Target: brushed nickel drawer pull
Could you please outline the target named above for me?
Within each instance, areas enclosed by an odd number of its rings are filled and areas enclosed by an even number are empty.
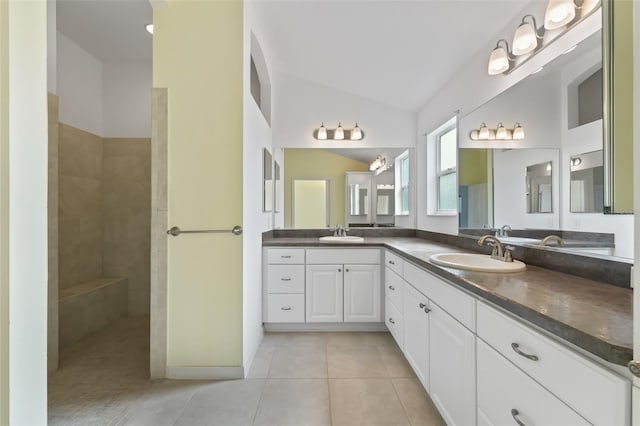
[[[511,414],[514,419],[519,426],[526,426],[517,416],[519,415],[519,411],[516,409],[511,409]]]
[[[287,282],[293,280],[290,278],[281,278],[281,281],[283,281]]]
[[[395,291],[395,287],[391,285],[389,285],[388,288],[393,291]]]
[[[421,309],[426,307],[426,304],[425,304],[421,302],[419,305],[419,309],[420,307]]]
[[[395,262],[391,260],[389,260],[388,263],[392,265],[395,265]]]
[[[518,344],[514,342],[514,343],[511,344],[512,349],[518,354],[524,357],[533,361],[537,361],[539,360],[538,356],[525,353],[519,349],[519,344]]]
[[[393,324],[395,324],[395,321],[391,318],[389,318],[389,322]]]
[[[282,309],[280,310],[286,311],[290,311],[292,308],[289,306],[285,306],[280,308]]]
[[[427,314],[431,312],[431,309],[426,307],[425,306],[424,311],[426,314]]]
[[[289,259],[293,256],[289,255],[281,255],[281,258],[285,259]]]

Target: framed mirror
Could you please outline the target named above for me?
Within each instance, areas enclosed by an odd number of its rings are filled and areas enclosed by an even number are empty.
[[[570,169],[570,212],[575,213],[599,213],[604,211],[604,183],[603,160],[603,151],[599,150],[591,152],[584,153],[570,157],[569,165]]]
[[[271,212],[273,209],[273,199],[274,201],[273,192],[274,185],[273,182],[273,162],[271,153],[265,148],[263,148],[263,212]]]
[[[528,214],[535,213],[553,213],[552,192],[552,162],[547,162],[531,165],[526,167],[526,211]]]
[[[274,191],[273,189],[274,197],[274,213],[280,213],[281,193],[281,187],[280,183],[281,179],[280,172],[280,166],[277,161],[274,161]]]

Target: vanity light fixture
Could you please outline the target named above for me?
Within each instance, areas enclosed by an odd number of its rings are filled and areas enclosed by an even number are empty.
[[[500,39],[497,43],[489,58],[488,71],[488,75],[496,75],[501,74],[508,70],[511,65],[511,61],[514,59],[509,52],[509,48],[508,43],[505,39]]]
[[[345,140],[358,141],[363,139],[365,135],[363,130],[359,127],[356,122],[354,129],[346,129],[342,127],[341,123],[339,123],[337,128],[333,129],[325,127],[323,121],[320,127],[315,129],[313,132],[313,137],[317,140]]]
[[[537,48],[540,40],[542,40],[544,32],[539,33],[536,21],[533,15],[528,14],[523,17],[520,25],[515,32],[512,45],[513,47],[512,54],[515,56],[519,56],[524,55],[533,51]],[[529,22],[526,19],[530,17]]]
[[[383,167],[386,165],[386,158],[379,155],[378,155],[374,161],[370,164],[369,170],[374,172]]]
[[[571,159],[571,166],[575,167],[580,165],[582,162],[581,158],[580,157],[576,157]]]
[[[529,14],[525,15],[516,30],[513,39],[511,52],[505,39],[500,39],[491,53],[489,58],[488,75],[508,74],[534,56],[536,52],[557,39],[565,32],[591,14],[601,5],[602,0],[581,0],[579,7],[576,0],[548,0],[544,17],[544,27],[538,28],[534,15]],[[545,37],[545,31],[554,31],[551,37]]]
[[[152,24],[147,24],[145,25],[145,29],[149,34],[153,35],[154,27],[154,25]]]
[[[509,140],[524,139],[524,131],[520,123],[516,123],[513,129],[505,128],[501,121],[495,129],[488,128],[486,124],[482,123],[479,129],[475,129],[470,132],[469,136],[471,140],[487,140],[491,141],[496,140]]]

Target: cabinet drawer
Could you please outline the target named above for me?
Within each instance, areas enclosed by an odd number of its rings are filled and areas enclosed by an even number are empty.
[[[305,264],[305,249],[284,248],[282,249],[268,249],[268,264]]]
[[[394,304],[400,313],[403,313],[403,296],[402,298],[404,284],[404,280],[398,275],[389,268],[387,267],[385,270],[385,294]]]
[[[380,264],[380,249],[308,249],[306,258],[307,264]]]
[[[390,300],[389,298],[385,298],[385,323],[387,327],[396,341],[398,345],[401,350],[403,349],[403,319],[402,315],[395,306]]]
[[[268,322],[278,323],[291,322],[297,322],[301,323],[305,321],[304,309],[305,303],[304,294],[268,294],[268,314],[267,316]]]
[[[404,262],[401,257],[400,257],[388,250],[385,250],[385,265],[402,277],[403,275],[403,266]]]
[[[598,365],[579,354],[483,303],[478,303],[478,336],[550,391],[590,422],[597,425],[626,425],[630,423],[630,382],[614,373]],[[524,355],[535,356],[535,360]]]
[[[268,293],[304,293],[305,286],[304,282],[305,272],[304,265],[268,265]]]
[[[409,263],[405,263],[404,268],[404,279],[425,295],[432,301],[441,307],[457,320],[470,330],[475,331],[475,311],[476,299],[455,288],[452,284],[446,282],[432,274],[416,267]]]
[[[517,425],[516,419],[526,425],[589,425],[587,421],[565,404],[525,374],[482,341],[478,340],[477,344],[478,406],[478,426]]]

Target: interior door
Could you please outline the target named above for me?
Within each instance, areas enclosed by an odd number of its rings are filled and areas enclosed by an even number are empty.
[[[314,229],[329,227],[329,181],[324,179],[302,179],[294,178],[293,183],[293,227],[298,228]]]

